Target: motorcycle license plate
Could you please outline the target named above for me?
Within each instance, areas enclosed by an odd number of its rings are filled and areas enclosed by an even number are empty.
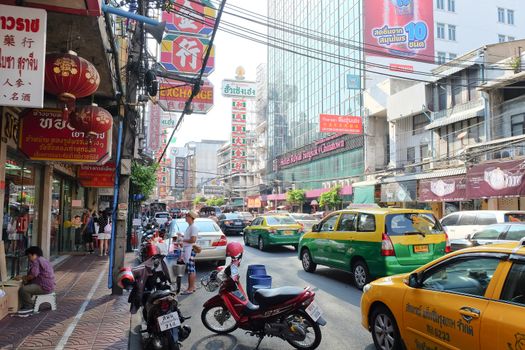
[[[322,315],[323,313],[321,309],[318,304],[314,301],[313,301],[305,310],[309,316],[314,320],[312,321],[317,321]]]
[[[161,316],[157,318],[160,330],[161,331],[163,331],[171,329],[180,326],[181,324],[179,317],[177,312],[173,312],[168,314]]]

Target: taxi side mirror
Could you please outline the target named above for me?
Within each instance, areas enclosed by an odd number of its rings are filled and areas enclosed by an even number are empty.
[[[319,232],[319,226],[318,224],[314,224],[312,227],[312,232]]]
[[[422,283],[421,277],[419,273],[415,272],[411,274],[410,273],[408,280],[408,286],[413,288],[417,288],[421,287]]]

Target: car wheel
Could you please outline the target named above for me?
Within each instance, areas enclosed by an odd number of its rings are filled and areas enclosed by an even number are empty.
[[[303,269],[307,272],[311,273],[315,272],[317,265],[318,264],[314,263],[311,257],[310,253],[308,249],[303,249],[302,253],[301,254],[301,258]]]
[[[370,281],[370,277],[369,273],[368,268],[365,262],[361,260],[354,262],[352,269],[353,278],[355,286],[360,290],[362,290],[365,285]]]
[[[371,315],[370,322],[371,330],[374,343],[377,349],[386,350],[402,350],[402,341],[396,321],[389,309],[381,305],[374,308]]]
[[[245,232],[243,235],[244,245],[248,247],[250,246],[247,235]]]
[[[259,237],[258,242],[258,249],[262,251],[264,251],[266,248],[266,246],[262,237]]]

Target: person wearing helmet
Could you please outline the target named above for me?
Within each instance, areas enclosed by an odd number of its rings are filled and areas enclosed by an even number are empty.
[[[231,258],[231,262],[229,266],[225,269],[225,273],[231,277],[236,283],[240,277],[238,270],[242,259],[243,251],[243,246],[238,242],[231,242],[227,244],[226,251],[226,256]]]

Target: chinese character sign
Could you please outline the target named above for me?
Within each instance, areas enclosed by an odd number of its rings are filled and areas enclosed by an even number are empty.
[[[165,79],[160,85],[159,98],[159,104],[164,111],[175,112],[181,112],[185,109],[186,102],[192,93],[193,85],[174,80]],[[206,114],[213,106],[214,99],[212,82],[205,80],[198,94],[193,99],[191,107],[193,113],[202,114]]]
[[[349,134],[361,135],[363,133],[362,126],[362,118],[358,116],[343,116],[322,114],[320,116],[320,132],[334,133]]]
[[[161,114],[161,110],[159,106],[154,104],[150,102],[149,105],[150,121],[149,119],[148,145],[150,150],[155,151],[159,149],[160,145]]]
[[[246,99],[234,98],[232,101],[232,125],[231,148],[231,172],[234,173],[246,171],[247,162],[246,161],[247,152],[246,135],[246,124],[247,106]]]
[[[43,107],[46,36],[47,14],[45,10],[23,7],[0,5],[0,13],[2,17],[0,24],[0,105],[24,107]]]
[[[165,36],[162,42],[160,60],[162,65],[169,71],[189,75],[195,75],[199,74],[202,68],[204,57],[209,45],[209,39],[194,37],[187,35],[171,34]],[[214,48],[212,48],[204,72],[205,77],[214,71]]]
[[[171,32],[177,32],[201,36],[211,36],[215,22],[216,10],[208,5],[204,5],[194,0],[174,0],[172,3],[172,7],[169,12],[163,12],[162,16],[162,20],[166,22],[166,31]]]
[[[365,28],[364,37],[365,43],[370,50],[367,55],[414,57],[423,60],[433,62],[434,52],[434,33],[433,0],[364,0],[364,7]]]

